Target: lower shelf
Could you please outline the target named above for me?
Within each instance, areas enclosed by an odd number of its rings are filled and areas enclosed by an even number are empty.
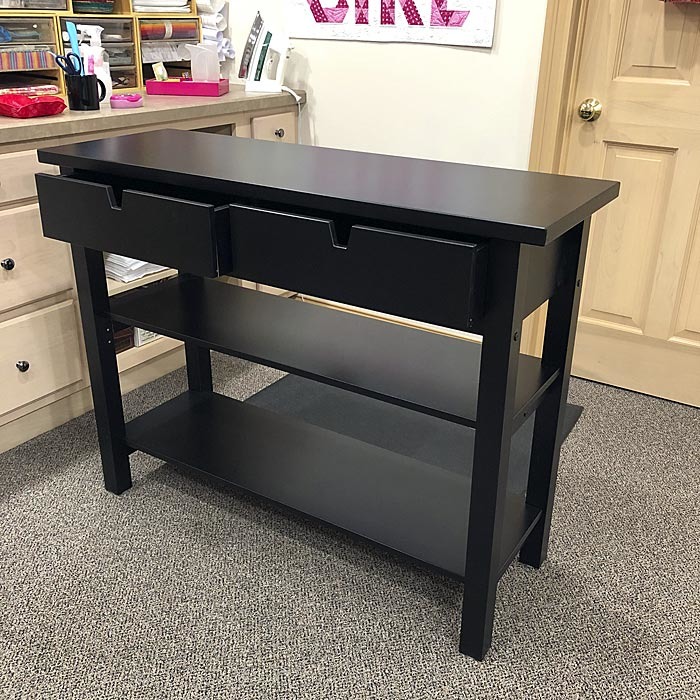
[[[212,393],[186,392],[127,424],[126,434],[129,446],[169,462],[191,467],[460,577],[464,575],[472,451],[466,449],[457,470],[430,464],[292,417]],[[541,514],[524,503],[523,466],[512,470],[516,489],[509,491],[501,548],[501,572],[512,560]],[[531,420],[523,426],[520,447],[512,452],[523,463],[523,449],[529,450],[532,427]],[[398,431],[404,415],[417,415],[406,409],[390,406],[396,413]],[[452,425],[465,433],[465,444],[473,439],[473,429]],[[440,422],[426,415],[420,418]]]

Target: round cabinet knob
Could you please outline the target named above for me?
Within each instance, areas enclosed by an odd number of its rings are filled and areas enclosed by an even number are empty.
[[[588,98],[581,103],[578,109],[578,114],[581,119],[587,122],[593,122],[599,119],[602,113],[603,107],[601,102],[595,98]]]
[[[17,362],[16,363],[16,367],[21,373],[25,373],[29,370],[30,366],[29,362],[25,360],[21,360]]]
[[[15,267],[15,261],[11,258],[7,258],[0,261],[0,265],[4,270],[9,271],[13,270]]]
[[[280,128],[276,130],[275,129],[274,134],[275,136],[281,139],[284,138],[285,134],[285,130],[282,128]]]

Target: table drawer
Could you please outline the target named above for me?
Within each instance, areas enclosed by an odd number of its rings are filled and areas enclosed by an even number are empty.
[[[36,151],[23,151],[25,152],[12,153],[0,155],[0,204],[8,204],[13,202],[36,197],[35,174],[39,172],[50,173],[55,173],[59,171],[54,165],[40,164],[37,159]]]
[[[0,416],[21,407],[79,381],[82,379],[82,364],[75,303],[72,299],[59,304],[10,320],[0,324]]]
[[[473,330],[483,312],[487,247],[484,243],[457,242],[403,232],[343,223],[346,240],[339,240],[334,221],[231,204],[230,220],[233,261],[233,276],[386,313],[463,330]]]
[[[230,272],[230,244],[227,234],[228,208],[127,189],[118,194],[111,185],[80,180],[65,176],[38,175],[36,179],[42,223],[45,236],[90,248],[120,254],[202,276],[213,277]]]
[[[15,308],[69,289],[73,286],[73,281],[69,247],[63,243],[43,238],[38,205],[32,204],[0,211],[0,284],[0,312]]]

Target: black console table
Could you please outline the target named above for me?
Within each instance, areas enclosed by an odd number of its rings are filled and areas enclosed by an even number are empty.
[[[538,568],[546,558],[590,216],[618,195],[618,183],[263,142],[172,129],[40,150],[39,161],[60,166],[61,176],[36,175],[44,235],[71,243],[92,386],[106,489],[118,495],[131,486],[129,453],[138,450],[209,474],[465,579],[460,651],[481,660],[490,647],[497,582],[514,558]],[[474,431],[473,454],[466,454],[460,474],[212,391],[210,349],[257,362],[399,407],[449,421]],[[185,342],[189,391],[125,424],[113,343],[114,320],[158,332]],[[229,275],[390,314],[482,335],[482,345],[291,299],[275,297],[216,281],[219,275]],[[114,252],[175,268],[181,273],[171,280],[108,299],[102,251]],[[542,360],[520,353],[521,322],[547,299],[549,303]],[[511,450],[512,436],[528,419],[535,422],[526,459]],[[510,490],[509,475],[517,458],[530,462],[526,488]]]

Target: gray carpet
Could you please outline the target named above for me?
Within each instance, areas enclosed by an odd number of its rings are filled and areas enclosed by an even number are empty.
[[[4,698],[398,698],[700,698],[700,411],[586,382],[573,381],[570,399],[587,409],[564,447],[549,562],[539,572],[514,563],[500,583],[493,648],[482,665],[456,651],[461,595],[459,583],[221,485],[139,454],[132,458],[135,486],[119,499],[102,490],[92,415],[87,415],[0,457],[0,695]],[[215,355],[218,390],[241,399],[263,388],[280,373]],[[184,389],[184,372],[178,372],[128,396],[124,405],[130,418]]]

